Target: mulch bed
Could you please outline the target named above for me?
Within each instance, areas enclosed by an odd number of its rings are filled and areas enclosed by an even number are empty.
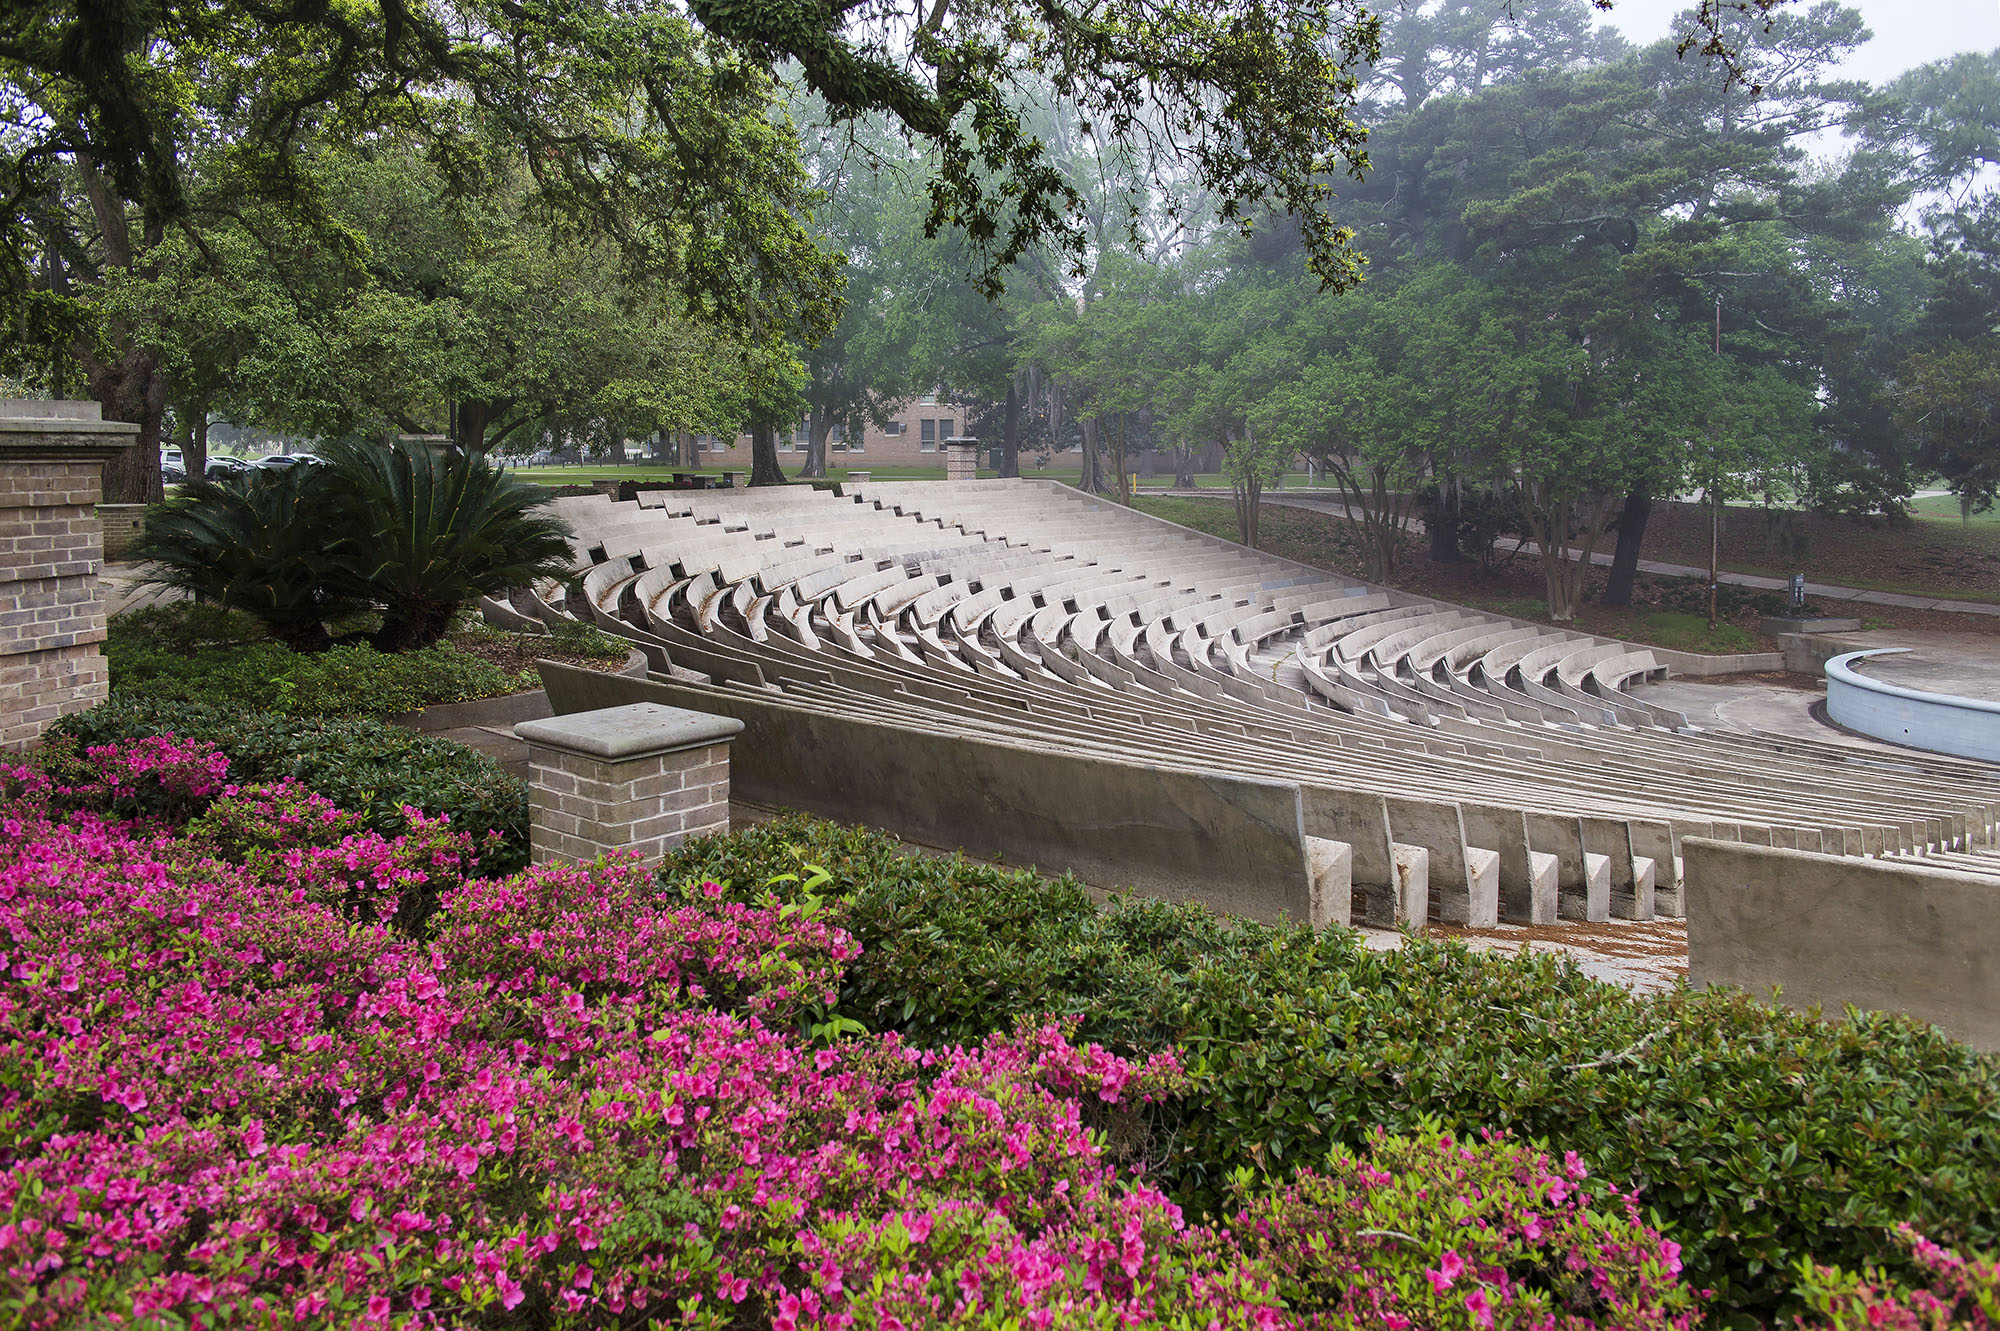
[[[510,671],[531,671],[538,659],[551,659],[583,668],[612,674],[624,668],[628,656],[623,651],[614,658],[562,649],[548,636],[506,633],[495,636],[480,634],[455,634],[448,640],[454,648],[479,657]]]

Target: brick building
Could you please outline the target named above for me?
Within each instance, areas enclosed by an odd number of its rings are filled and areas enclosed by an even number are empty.
[[[964,406],[940,401],[938,394],[930,393],[903,404],[892,417],[886,430],[869,424],[858,437],[850,438],[842,427],[835,426],[829,439],[829,465],[849,467],[910,466],[944,466],[943,440],[955,436],[964,426],[968,414]],[[729,445],[705,435],[695,441],[706,462],[715,462],[738,457],[747,468],[751,442],[746,430]],[[804,420],[787,435],[781,434],[776,444],[781,460],[792,463],[807,451],[811,435]]]

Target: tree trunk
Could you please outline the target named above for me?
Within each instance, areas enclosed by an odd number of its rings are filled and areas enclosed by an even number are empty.
[[[1196,449],[1190,445],[1175,444],[1173,448],[1174,466],[1174,488],[1191,490],[1196,488]]]
[[[1621,607],[1630,605],[1645,531],[1652,507],[1652,499],[1649,490],[1640,487],[1627,494],[1617,524],[1617,540],[1606,583],[1599,598],[1600,604]]]
[[[676,431],[676,442],[678,466],[686,470],[694,470],[698,465],[698,451],[694,432],[687,430]]]
[[[182,445],[185,469],[189,479],[199,479],[205,476],[209,451],[208,442],[210,422],[205,408],[194,413],[191,418],[187,441]]]
[[[1101,417],[1085,417],[1079,422],[1082,436],[1082,468],[1078,488],[1087,493],[1097,494],[1103,492],[1103,477],[1098,448],[1098,437],[1101,426]]]
[[[1235,481],[1232,486],[1239,527],[1241,543],[1253,549],[1258,548],[1262,481],[1255,476]]]
[[[415,602],[392,607],[381,629],[370,637],[370,644],[378,651],[391,654],[431,647],[437,643],[449,629],[459,609],[458,604],[447,602]]]
[[[609,441],[608,448],[608,460],[615,465],[625,465],[628,461],[625,438],[622,434],[614,432]]]
[[[1429,553],[1433,560],[1445,563],[1463,562],[1464,556],[1459,546],[1458,535],[1460,509],[1460,497],[1456,484],[1449,480],[1441,480],[1436,487],[1436,498],[1427,517]]]
[[[484,453],[486,446],[486,436],[493,414],[491,404],[483,401],[466,400],[458,403],[453,422],[453,441],[459,449],[468,454]]]
[[[103,470],[103,499],[105,503],[147,504],[160,502],[164,497],[160,471],[160,448],[166,405],[167,383],[158,352],[144,348],[129,349],[115,362],[104,362],[91,353],[79,357],[84,365],[91,397],[102,405],[104,419],[138,424],[139,430],[132,446],[106,460]]]
[[[826,474],[827,447],[832,421],[822,407],[815,405],[810,411],[808,432],[809,438],[805,463],[798,474],[798,478],[823,479]]]
[[[160,471],[160,445],[168,387],[161,352],[142,344],[136,331],[125,319],[113,319],[105,333],[114,357],[108,360],[98,355],[99,343],[89,339],[71,348],[84,372],[90,396],[101,404],[104,419],[136,424],[139,428],[132,446],[106,460],[102,473],[102,499],[108,503],[157,503],[164,497]],[[155,276],[158,268],[152,257],[162,237],[162,226],[156,219],[147,221],[139,246],[135,246],[124,202],[114,194],[89,153],[78,153],[74,161],[102,241],[106,268]]]
[[[1003,415],[1003,435],[999,475],[1004,478],[1019,477],[1019,452],[1021,432],[1022,398],[1020,386],[1017,380],[1010,380]]]
[[[1116,493],[1119,502],[1129,507],[1132,501],[1132,493],[1126,452],[1128,413],[1120,412],[1118,416],[1118,427],[1114,453]]]
[[[770,424],[756,424],[751,427],[752,469],[748,484],[752,486],[782,485],[788,482],[778,462],[776,447],[776,427]]]

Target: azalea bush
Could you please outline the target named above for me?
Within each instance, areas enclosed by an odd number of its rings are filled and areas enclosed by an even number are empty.
[[[334,801],[379,832],[392,836],[408,827],[408,808],[450,817],[454,828],[480,836],[499,834],[483,861],[489,871],[520,868],[528,858],[528,814],[526,785],[505,773],[491,757],[454,742],[370,719],[289,719],[214,703],[115,697],[97,706],[62,718],[50,730],[50,743],[88,746],[121,743],[167,735],[208,742],[227,757],[231,780],[244,784],[293,780]]]
[[[1142,1170],[1147,1113],[1191,1090],[1174,1050],[1124,1058],[1043,1017],[973,1040],[925,1047],[894,1034],[845,1035],[824,1020],[861,953],[833,902],[746,897],[710,883],[668,895],[633,858],[490,877],[482,840],[415,809],[393,835],[295,782],[219,785],[210,748],[170,738],[95,755],[109,779],[92,786],[30,764],[0,776],[0,1320],[37,1329],[110,1325],[375,1327],[1063,1325],[1242,1326],[1689,1326],[1696,1310],[1670,1244],[1645,1223],[1632,1198],[1569,1162],[1506,1140],[1388,1139],[1274,1194],[1253,1174],[1234,1183],[1238,1217],[1192,1223]],[[186,779],[203,785],[194,809],[124,815],[127,784],[164,789]]]
[[[1803,1263],[1802,1281],[1811,1311],[1800,1324],[1815,1331],[1949,1331],[1953,1328],[1988,1331],[2000,1326],[2000,1258],[1992,1254],[1968,1256],[1933,1243],[1909,1225],[1897,1226],[1896,1240],[1923,1274],[1912,1287],[1876,1266],[1855,1273],[1810,1262]]]

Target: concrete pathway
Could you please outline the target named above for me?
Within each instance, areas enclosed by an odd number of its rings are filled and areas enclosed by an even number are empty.
[[[2000,603],[1945,599],[1839,586],[1807,581],[1806,594],[1821,599],[1913,609],[2000,616]],[[1264,502],[1329,513],[1352,519],[1351,509],[1342,497],[1330,494],[1286,492],[1264,493]],[[1720,582],[1760,590],[1786,592],[1790,584],[1784,579],[1723,571],[1719,575]],[[1638,566],[1641,571],[1665,576],[1707,578],[1707,568],[1641,559]],[[1206,492],[1167,491],[1165,497],[1229,498]],[[1607,552],[1596,552],[1591,559],[1595,566],[1610,566],[1613,556]],[[1539,554],[1538,547],[1530,541],[1522,546],[1523,553]],[[1421,523],[1412,519],[1410,531],[1420,534],[1424,529]]]

